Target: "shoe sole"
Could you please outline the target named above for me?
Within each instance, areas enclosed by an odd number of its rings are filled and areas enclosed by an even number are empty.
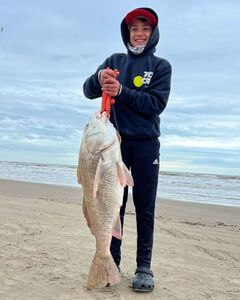
[[[145,289],[143,288],[140,289],[134,288],[131,289],[136,292],[141,293],[141,292],[144,293],[152,292],[154,288]]]

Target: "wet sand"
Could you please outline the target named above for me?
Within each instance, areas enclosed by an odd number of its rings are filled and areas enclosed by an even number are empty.
[[[188,300],[212,299],[235,300],[240,299],[240,208],[212,205],[199,204],[159,199],[157,203],[152,267],[155,277],[155,290],[149,294],[142,294],[134,293],[130,287],[135,268],[136,237],[135,218],[134,209],[130,198],[128,204],[124,230],[121,268],[122,279],[119,286],[90,291],[86,289],[86,282],[89,269],[95,250],[95,242],[88,228],[82,213],[82,197],[81,188],[66,187],[4,180],[0,180],[0,299],[48,299],[142,299],[179,299]]]

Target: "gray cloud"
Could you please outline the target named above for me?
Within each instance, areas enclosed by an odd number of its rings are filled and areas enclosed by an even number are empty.
[[[120,35],[120,21],[129,9],[143,5],[137,1],[130,2],[126,0],[116,2],[99,0],[84,3],[74,0],[60,2],[56,0],[44,0],[34,3],[29,0],[16,1],[10,0],[0,2],[0,26],[5,28],[0,33],[0,102],[1,106],[0,117],[0,151],[1,159],[13,160],[66,163],[75,164],[83,127],[90,113],[99,109],[101,100],[89,101],[83,97],[82,86],[84,81],[106,57],[115,52],[125,52]],[[173,68],[172,89],[168,106],[162,117],[162,147],[163,167],[169,170],[218,172],[229,174],[238,174],[239,150],[239,134],[240,130],[239,117],[240,108],[239,99],[239,75],[240,63],[239,58],[240,44],[238,40],[240,24],[240,5],[234,0],[216,0],[198,3],[189,0],[183,1],[164,1],[158,2],[149,0],[148,5],[159,13],[161,38],[156,54],[166,58],[171,62]]]

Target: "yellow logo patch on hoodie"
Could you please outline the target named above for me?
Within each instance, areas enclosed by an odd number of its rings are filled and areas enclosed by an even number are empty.
[[[139,75],[135,76],[133,80],[133,83],[135,87],[141,87],[143,85],[149,85],[152,77],[153,76],[153,72],[144,71],[144,73],[143,77]]]

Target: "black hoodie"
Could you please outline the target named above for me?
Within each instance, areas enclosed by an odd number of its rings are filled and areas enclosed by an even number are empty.
[[[123,139],[152,139],[160,136],[160,115],[165,108],[167,104],[170,91],[171,69],[169,62],[154,55],[155,48],[159,40],[159,32],[158,25],[156,25],[147,44],[142,53],[137,55],[133,53],[128,48],[128,53],[116,53],[107,58],[102,65],[100,65],[96,72],[86,80],[83,87],[85,96],[91,99],[97,98],[102,96],[101,86],[98,79],[98,72],[108,67],[112,69],[118,69],[120,73],[118,79],[122,86],[122,90],[119,96],[115,97],[114,109],[116,114],[117,123],[116,125],[112,113],[110,118],[115,127],[119,129],[119,133]],[[129,41],[129,31],[125,19],[122,20],[121,27],[122,38],[126,48]],[[149,10],[155,17],[158,21],[158,15],[152,10],[148,8],[143,8]]]

